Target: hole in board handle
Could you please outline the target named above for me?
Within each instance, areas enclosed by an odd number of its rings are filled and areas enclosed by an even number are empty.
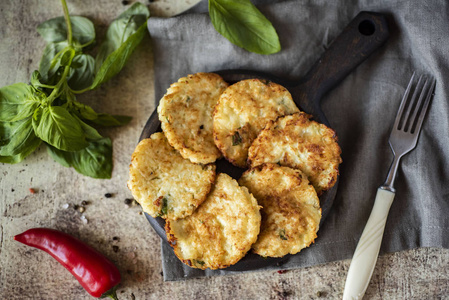
[[[367,36],[371,36],[376,31],[375,24],[370,20],[365,20],[361,22],[360,21],[358,28],[359,32],[363,35]]]

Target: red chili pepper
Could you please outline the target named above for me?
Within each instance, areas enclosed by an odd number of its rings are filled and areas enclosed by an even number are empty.
[[[120,283],[121,279],[120,273],[116,266],[100,253],[77,239],[65,233],[56,230],[45,228],[32,228],[18,235],[14,236],[14,240],[22,243],[42,250],[48,253],[52,256],[68,270],[72,273],[88,293],[95,297],[110,297],[117,300],[116,291],[116,286]]]

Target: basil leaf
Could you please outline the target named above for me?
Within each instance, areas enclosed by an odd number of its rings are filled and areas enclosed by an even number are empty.
[[[168,201],[166,197],[163,197],[162,201],[161,214],[164,216],[166,216],[168,212]]]
[[[209,14],[213,25],[218,32],[234,44],[249,51],[260,54],[270,54],[280,52],[281,48],[278,36],[274,28],[269,20],[252,4],[250,0],[209,0]]]
[[[56,148],[51,145],[47,144],[47,152],[53,160],[65,167],[69,169],[72,165],[71,159],[71,154],[72,152],[63,151]]]
[[[73,101],[72,104],[71,108],[70,110],[78,116],[83,119],[88,120],[93,120],[97,118],[98,114],[89,106],[84,104],[77,101]]]
[[[18,156],[21,154],[28,154],[34,151],[39,145],[41,141],[35,134],[32,125],[32,120],[30,116],[29,118],[14,122],[0,122],[0,156]]]
[[[145,34],[146,30],[146,21],[138,30],[138,31],[131,36],[115,51],[110,54],[101,66],[99,70],[94,79],[91,89],[94,89],[114,76],[123,68],[131,54],[139,44],[143,38]]]
[[[279,231],[279,235],[280,239],[284,240],[288,240],[288,237],[287,239],[285,229],[282,229]]]
[[[24,83],[18,83],[0,88],[0,122],[14,122],[31,116],[36,109],[40,104],[39,98],[34,94],[34,90],[31,86]]]
[[[111,178],[112,168],[112,144],[110,138],[102,138],[102,139],[90,142],[88,146],[84,149],[79,151],[71,152],[62,151],[51,146],[48,147],[48,151],[54,160],[67,167],[73,167],[79,173],[95,178],[107,179]]]
[[[20,153],[16,155],[12,156],[1,156],[0,154],[0,163],[16,164],[22,161],[29,155],[36,150],[40,143],[38,144],[31,145],[36,147],[31,147],[26,150],[26,152]]]
[[[105,82],[115,75],[121,70],[132,53],[141,41],[146,31],[146,22],[149,16],[149,10],[142,4],[137,2],[123,13],[117,19],[112,22],[108,29],[105,40],[100,47],[96,59],[96,75],[93,83],[91,89],[93,89]]]
[[[65,167],[71,167],[71,152],[68,152],[60,150],[48,144],[46,144],[47,146],[47,151],[50,156],[57,162]]]
[[[137,2],[136,2],[125,11],[121,14],[119,15],[117,19],[127,18],[131,16],[139,15],[143,15],[145,18],[145,20],[144,21],[149,18],[150,14],[150,13],[147,7],[141,3]]]
[[[103,113],[99,113],[96,119],[90,120],[91,122],[101,126],[108,126],[106,127],[113,126],[120,126],[128,124],[132,119],[132,117],[119,115],[111,115]]]
[[[62,42],[54,43],[50,43],[45,47],[44,52],[41,59],[39,67],[39,72],[42,77],[42,81],[45,83],[50,83],[49,80],[58,70],[60,66],[60,59],[62,52],[68,45],[67,40]],[[59,55],[56,57],[57,53]]]
[[[81,119],[87,120],[91,123],[102,126],[119,126],[128,124],[132,118],[128,116],[116,115],[111,115],[104,113],[97,113],[89,106],[79,102],[73,100],[70,111],[76,114]]]
[[[85,54],[79,54],[74,57],[72,61],[71,67],[69,74],[67,78],[69,87],[74,90],[81,90],[86,88],[92,85],[94,77],[95,59],[91,55]]]
[[[232,146],[240,145],[242,142],[242,137],[240,135],[238,131],[236,131],[232,136]]]
[[[70,114],[64,107],[58,106],[47,106],[49,107],[40,108],[35,111],[33,118],[33,127],[36,135],[44,141],[61,150],[68,151],[76,151],[81,150],[87,147],[88,143],[85,139],[85,135],[83,129],[77,119]]]
[[[146,6],[138,2],[137,2],[124,12],[115,20],[110,25],[106,34],[105,41],[101,45],[98,52],[96,62],[96,71],[98,71],[101,65],[111,53],[118,49],[128,38],[138,30],[140,26],[146,22],[150,14]]]
[[[90,142],[89,146],[83,150],[73,153],[73,158],[72,165],[76,171],[80,173],[94,178],[98,178],[107,179],[111,178],[112,170],[112,141],[108,138],[104,138],[102,139]]]
[[[74,117],[77,119],[82,128],[86,138],[90,140],[97,140],[102,138],[102,137],[98,132],[98,131],[89,125],[83,122],[80,118],[75,115]]]
[[[11,156],[1,156],[0,154],[0,163],[4,163],[13,164],[21,162],[25,157],[24,155],[20,154],[19,155]]]
[[[35,70],[32,74],[31,79],[30,77],[30,82],[33,87],[37,89],[38,88],[43,86],[42,81],[41,83],[42,78],[39,72],[40,71]]]
[[[30,80],[31,85],[37,88],[41,86],[41,81],[40,83],[41,77],[39,71],[35,70],[32,74]]]
[[[95,29],[93,23],[88,19],[84,17],[78,16],[70,16],[71,23],[72,27],[72,36],[74,40],[76,45],[81,47],[86,46],[91,43],[95,40]],[[48,42],[52,43],[59,42],[67,40],[67,28],[66,23],[64,17],[57,17],[46,21],[40,24],[37,28],[38,33]]]

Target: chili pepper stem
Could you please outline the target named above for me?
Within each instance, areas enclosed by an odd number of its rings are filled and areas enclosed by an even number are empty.
[[[115,286],[103,294],[102,295],[100,298],[104,298],[108,297],[115,300],[119,300],[116,293],[117,287],[118,286]]]

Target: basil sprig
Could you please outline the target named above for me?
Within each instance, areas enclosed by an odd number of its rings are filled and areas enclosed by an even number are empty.
[[[249,51],[260,54],[272,54],[281,51],[279,39],[275,29],[269,20],[252,4],[250,0],[209,0],[209,14],[214,28],[222,35],[234,44]]]
[[[95,178],[110,178],[112,171],[112,141],[102,136],[93,126],[120,126],[128,123],[132,118],[125,116],[115,116],[103,113],[98,113],[91,107],[76,100],[77,95],[99,87],[119,72],[144,36],[149,12],[145,5],[137,2],[110,24],[104,41],[99,48],[96,58],[83,52],[95,43],[96,34],[93,23],[85,17],[69,15],[65,0],[61,0],[64,12],[64,17],[53,18],[39,25],[37,31],[47,42],[38,70],[33,72],[29,84],[19,83],[0,88],[0,163],[19,163],[36,149],[44,141],[51,157],[65,167],[73,167],[77,172]]]

